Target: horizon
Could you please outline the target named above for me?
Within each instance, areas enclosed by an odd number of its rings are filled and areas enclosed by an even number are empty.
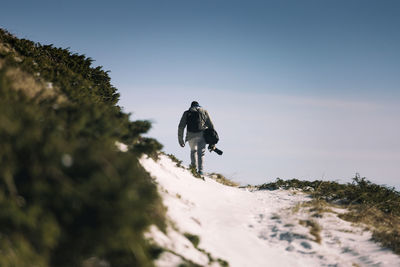
[[[224,151],[223,157],[206,152],[205,171],[223,173],[229,178],[243,184],[262,184],[279,178],[318,179],[348,182],[357,173],[375,183],[399,188],[400,137],[400,64],[399,1],[338,1],[332,2],[308,1],[246,1],[210,1],[175,1],[140,1],[111,3],[106,1],[55,3],[48,1],[6,3],[0,13],[0,26],[18,37],[66,48],[94,59],[94,64],[110,71],[111,81],[120,94],[119,105],[132,114],[132,120],[147,119],[153,121],[153,128],[148,135],[157,139],[164,145],[164,152],[174,154],[188,165],[189,159],[188,145],[183,149],[178,145],[177,128],[180,117],[194,99],[209,112],[221,139],[217,146]]]

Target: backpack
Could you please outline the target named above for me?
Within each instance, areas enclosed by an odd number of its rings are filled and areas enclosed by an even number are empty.
[[[195,111],[189,110],[187,116],[187,131],[192,132],[200,132],[201,130],[201,126],[200,115],[198,111]]]
[[[204,138],[207,144],[214,145],[218,143],[219,139],[219,137],[217,133],[214,129],[210,128],[208,128],[203,131]]]

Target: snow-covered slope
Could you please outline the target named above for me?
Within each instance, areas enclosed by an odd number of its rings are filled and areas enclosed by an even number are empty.
[[[169,226],[166,235],[153,226],[147,236],[166,250],[156,262],[156,266],[178,266],[182,263],[204,266],[224,266],[224,260],[234,267],[288,266],[400,266],[400,257],[370,241],[371,235],[360,226],[355,226],[338,218],[337,214],[345,211],[337,209],[322,213],[322,217],[312,217],[302,203],[310,200],[305,194],[295,191],[278,190],[274,191],[254,191],[222,185],[207,176],[204,180],[193,177],[188,170],[179,167],[167,156],[161,155],[160,160],[156,162],[148,158],[144,158],[140,161],[144,167],[156,180],[165,205],[168,209]],[[189,239],[194,236],[198,236],[200,241],[196,247]]]

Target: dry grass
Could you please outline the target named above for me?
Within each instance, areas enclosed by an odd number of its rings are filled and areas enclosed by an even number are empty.
[[[384,246],[392,249],[395,253],[400,254],[400,217],[395,215],[385,213],[374,207],[370,208],[362,208],[356,206],[350,207],[350,211],[347,213],[339,215],[339,217],[350,222],[364,224],[372,233],[372,237],[375,241],[380,243]]]
[[[21,91],[30,98],[36,97],[40,100],[46,98],[54,97],[57,99],[57,103],[61,103],[67,101],[67,98],[59,92],[58,88],[52,86],[44,82],[40,78],[35,78],[31,75],[17,68],[9,68],[5,74],[7,78],[11,83],[11,85],[14,90]]]
[[[321,228],[319,224],[316,221],[312,220],[299,220],[300,225],[302,225],[308,228],[310,228],[310,234],[315,237],[314,241],[320,244],[321,242],[321,235],[320,237]]]
[[[29,97],[34,97],[45,88],[45,85],[34,78],[33,79],[32,75],[26,73],[16,68],[9,68],[6,73],[6,77],[10,80],[13,88],[14,89],[18,91],[22,91]],[[51,92],[47,92],[45,93],[50,94],[51,97],[54,92],[53,92],[49,90]]]
[[[44,82],[40,77],[34,77],[33,75],[23,71],[21,69],[14,67],[10,68],[6,69],[5,75],[7,79],[11,82],[11,87],[15,90],[24,92],[24,94],[30,98],[38,97],[38,101],[39,100],[51,97],[55,97],[58,103],[62,103],[68,100],[60,91],[58,87],[53,87],[52,84]],[[24,59],[13,49],[7,44],[0,42],[0,54],[5,54],[12,53],[14,61],[18,62],[22,62]],[[4,60],[0,60],[0,69],[2,69],[4,64]]]
[[[346,221],[361,225],[367,230],[372,232],[372,239],[385,247],[392,249],[395,253],[400,254],[400,217],[396,215],[384,213],[376,207],[355,205],[352,205],[347,207],[349,211],[338,215],[338,217]],[[291,209],[295,213],[306,207],[308,213],[310,211],[311,217],[321,218],[325,212],[337,213],[332,210],[332,208],[343,208],[343,206],[335,205],[322,200],[315,199],[310,201],[297,204],[296,206]],[[315,242],[320,243],[321,240],[320,235],[321,228],[315,221],[307,219],[309,220],[300,220],[299,223],[304,226],[310,227],[310,234],[315,237]]]
[[[301,203],[300,205],[303,207],[306,207],[310,209],[308,210],[311,214],[311,216],[316,217],[323,217],[323,213],[329,212],[332,213],[336,213],[331,209],[336,205],[326,202],[325,200],[317,199],[313,199],[313,200],[306,202]]]
[[[221,184],[233,187],[238,187],[239,185],[239,184],[230,180],[221,174],[216,173],[212,173],[211,175],[210,173],[210,177],[219,183],[221,183]]]
[[[314,238],[314,242],[320,244],[322,240],[320,235],[322,228],[314,218],[322,218],[324,213],[328,212],[335,213],[332,209],[333,205],[323,200],[313,199],[314,200],[299,203],[290,210],[294,213],[302,212],[302,214],[307,214],[307,218],[299,220],[299,224],[305,227],[309,228],[309,232]]]

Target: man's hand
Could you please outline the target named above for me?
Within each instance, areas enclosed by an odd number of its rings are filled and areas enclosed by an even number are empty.
[[[208,147],[208,149],[210,152],[214,150],[215,148],[215,144],[211,145],[211,143]]]

